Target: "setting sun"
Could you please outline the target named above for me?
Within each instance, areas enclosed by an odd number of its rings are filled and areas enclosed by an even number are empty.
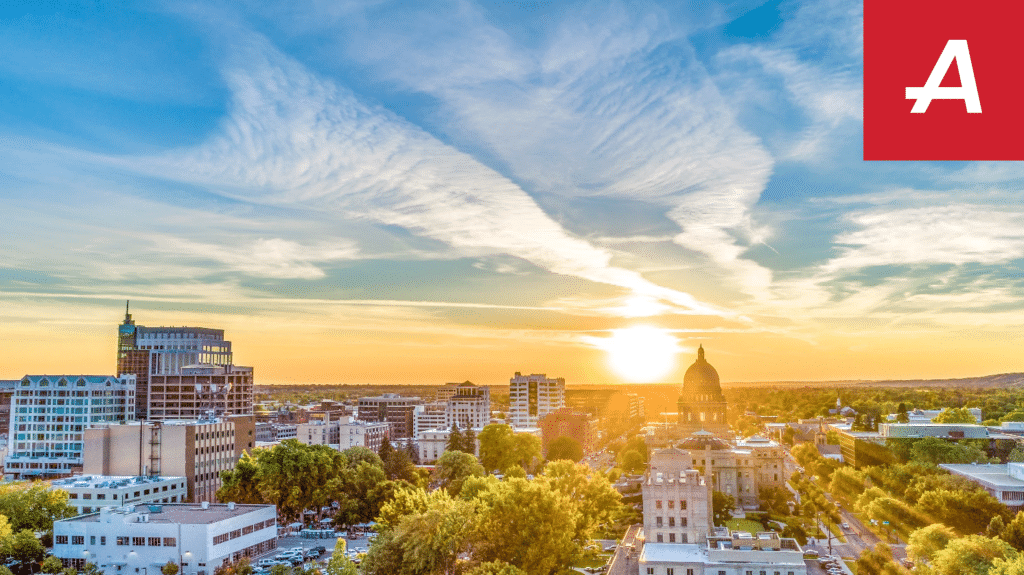
[[[669,373],[676,366],[675,359],[679,350],[677,338],[672,335],[669,330],[650,326],[635,326],[633,327],[611,330],[612,335],[607,338],[593,338],[591,342],[607,352],[609,364],[613,370],[628,382],[656,382]]]

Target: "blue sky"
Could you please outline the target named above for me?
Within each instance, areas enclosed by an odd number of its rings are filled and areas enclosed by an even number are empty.
[[[6,214],[0,245],[0,337],[23,351],[0,361],[0,377],[55,371],[109,371],[113,332],[124,299],[132,298],[139,323],[226,327],[243,363],[254,364],[266,382],[499,382],[513,371],[552,372],[583,383],[636,379],[607,360],[632,326],[655,327],[662,355],[683,357],[656,379],[676,379],[699,341],[717,358],[725,380],[962,376],[1016,370],[1024,235],[1021,168],[1015,163],[870,163],[861,161],[861,10],[857,3],[835,1],[709,2],[309,2],[126,3],[66,2],[4,6],[0,28],[0,212]]]

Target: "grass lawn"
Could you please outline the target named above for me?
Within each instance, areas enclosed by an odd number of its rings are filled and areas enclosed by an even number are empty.
[[[857,575],[857,566],[855,561],[844,561],[844,562],[849,568],[854,575]]]
[[[759,522],[748,519],[731,519],[726,522],[726,526],[733,531],[745,531],[753,533],[765,530],[764,526]]]

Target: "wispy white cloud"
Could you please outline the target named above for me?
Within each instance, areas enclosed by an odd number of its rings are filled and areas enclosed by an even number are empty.
[[[471,255],[503,253],[519,257],[553,272],[622,287],[698,313],[723,313],[687,294],[653,284],[634,272],[609,265],[610,254],[566,233],[516,185],[468,155],[442,143],[419,128],[385,110],[360,101],[350,90],[318,77],[253,34],[238,31],[237,50],[224,74],[235,98],[221,132],[200,146],[154,157],[124,159],[121,165],[208,187],[231,197],[276,205],[300,205],[306,208],[334,211],[340,216],[403,227],[421,236],[443,241]]]

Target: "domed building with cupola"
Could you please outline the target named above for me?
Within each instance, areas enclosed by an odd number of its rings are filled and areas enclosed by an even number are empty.
[[[686,370],[678,402],[678,414],[679,430],[685,434],[703,430],[714,434],[728,433],[729,428],[726,422],[726,401],[721,389],[719,376],[716,370],[705,358],[704,350],[702,344],[698,349],[697,360]]]
[[[730,428],[726,419],[727,402],[722,392],[718,371],[706,360],[703,345],[698,348],[696,361],[686,370],[677,403],[677,413],[672,424],[649,426],[647,442],[652,448],[652,459],[661,447],[673,452],[680,451],[690,455],[678,470],[697,469],[703,478],[706,472],[712,489],[734,497],[738,508],[755,509],[759,506],[759,491],[766,487],[784,487],[787,478],[784,467],[785,449],[777,443],[759,436],[740,439]]]
[[[757,509],[761,490],[768,487],[785,489],[784,450],[778,443],[757,436],[741,439],[729,429],[726,419],[726,401],[721,389],[718,372],[707,362],[702,345],[698,350],[697,359],[686,371],[678,402],[678,414],[660,425],[648,426],[647,444],[652,448],[647,471],[642,481],[643,526],[635,536],[638,547],[638,574],[643,575],[702,574],[737,575],[766,574],[807,575],[802,549],[796,540],[771,532],[748,533],[730,531],[727,527],[713,524],[713,495],[716,491],[732,496],[738,508]]]

